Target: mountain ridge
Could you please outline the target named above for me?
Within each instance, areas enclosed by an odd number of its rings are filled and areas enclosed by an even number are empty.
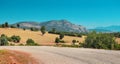
[[[110,25],[112,26],[101,27],[97,27],[93,29],[88,29],[90,30],[94,30],[100,32],[98,31],[103,32],[120,32],[120,25]]]
[[[30,27],[40,28],[41,26],[45,26],[48,31],[52,30],[52,28],[54,28],[58,31],[72,32],[78,32],[76,33],[81,32],[87,32],[88,31],[84,26],[80,25],[76,25],[67,20],[52,20],[48,21],[41,22],[29,21],[24,21],[13,24],[13,25],[17,26],[15,25],[19,24],[21,28],[32,28]]]

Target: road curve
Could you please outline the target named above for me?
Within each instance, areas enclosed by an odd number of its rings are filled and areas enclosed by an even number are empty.
[[[93,49],[77,48],[71,48],[57,47],[41,46],[0,46],[0,49],[7,49],[21,51],[26,52],[32,54],[32,57],[36,58],[41,64],[42,61],[42,64],[120,64],[120,51],[103,50]]]

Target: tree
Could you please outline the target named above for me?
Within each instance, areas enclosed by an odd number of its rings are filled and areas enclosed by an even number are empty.
[[[116,45],[118,45],[115,40],[115,37],[112,35],[108,33],[96,33],[95,31],[90,33],[89,33],[86,38],[84,44],[83,42],[83,47],[91,48],[104,49],[117,49],[115,48],[119,46]]]
[[[64,38],[64,34],[62,33],[60,33],[59,38],[62,39]]]
[[[5,24],[2,24],[2,28],[5,28]]]
[[[11,25],[10,28],[17,28],[13,25]]]
[[[7,45],[8,45],[8,41],[6,37],[0,37],[0,46]]]
[[[17,43],[20,42],[21,39],[20,36],[15,36],[14,34],[11,38],[13,42]]]
[[[6,35],[5,34],[1,34],[1,37],[6,37]]]
[[[73,45],[75,45],[75,44],[77,41],[76,40],[72,40]]]
[[[30,39],[29,38],[26,42],[26,45],[34,45],[35,44],[34,40]]]
[[[56,29],[54,28],[52,28],[52,32],[55,33],[56,31]]]
[[[19,26],[21,25],[17,24],[17,28],[21,27]]]
[[[57,36],[55,39],[55,43],[57,44],[61,41],[60,40]]]
[[[9,27],[8,22],[5,22],[4,26],[5,24],[5,27]]]
[[[32,27],[29,29],[32,31],[34,31],[34,28]]]
[[[24,31],[27,29],[23,28]]]
[[[40,30],[41,30],[42,35],[44,35],[46,33],[46,29],[45,26],[42,26]]]

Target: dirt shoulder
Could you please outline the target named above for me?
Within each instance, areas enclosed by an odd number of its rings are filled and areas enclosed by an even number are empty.
[[[11,50],[3,49],[4,50],[0,50],[0,64],[38,64],[36,60],[30,56],[30,54],[23,52]]]

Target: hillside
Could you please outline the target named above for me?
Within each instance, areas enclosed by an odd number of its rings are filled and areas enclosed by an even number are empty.
[[[54,42],[55,38],[59,36],[60,35],[46,33],[44,36],[42,36],[40,31],[38,32],[37,32],[26,30],[25,31],[21,29],[13,28],[0,28],[0,35],[3,34],[5,34],[10,37],[10,36],[14,35],[18,35],[22,38],[21,39],[20,43],[25,43],[28,38],[29,38],[33,39],[36,43],[46,45],[51,45],[56,44]],[[79,37],[65,36],[63,40],[65,40],[65,42],[68,42],[66,43],[71,44],[72,40],[75,39],[81,42],[85,41],[84,40],[84,37],[81,38]]]
[[[120,26],[118,25],[113,25],[113,26],[101,27],[97,27],[94,29],[90,29],[93,30],[94,30],[98,32],[120,32]]]
[[[21,22],[14,24],[13,25],[17,26],[15,25],[19,24],[21,28],[32,28],[30,27],[40,28],[41,26],[45,26],[48,31],[49,31],[53,28],[54,28],[58,31],[72,32],[87,32],[87,30],[84,26],[78,25],[76,25],[72,23],[67,20],[49,20],[51,21],[46,21],[39,23],[38,23],[34,21],[27,21]]]

